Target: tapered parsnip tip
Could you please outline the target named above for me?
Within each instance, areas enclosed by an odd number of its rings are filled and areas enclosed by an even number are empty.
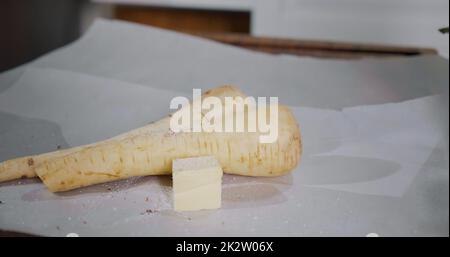
[[[0,182],[2,182],[22,178],[30,178],[35,177],[34,168],[34,159],[29,156],[25,157],[22,157],[9,160],[0,163]]]

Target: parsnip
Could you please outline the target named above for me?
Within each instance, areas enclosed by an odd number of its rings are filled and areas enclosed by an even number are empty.
[[[64,191],[84,186],[135,176],[170,174],[172,160],[182,158],[206,155],[213,155],[221,164],[224,172],[228,173],[251,176],[275,176],[283,174],[291,170],[298,164],[301,152],[300,132],[293,115],[288,108],[280,105],[278,109],[278,127],[279,135],[276,142],[262,145],[259,141],[260,132],[224,133],[211,132],[189,133],[185,132],[173,133],[170,129],[170,116],[157,122],[118,137],[91,145],[59,152],[43,158],[37,158],[38,162],[34,166],[35,171],[51,192]],[[245,97],[240,91],[233,87],[225,86],[208,91],[203,95],[220,97],[231,96],[240,96]]]
[[[21,157],[5,161],[0,163],[0,182],[23,178],[29,178],[36,177],[35,167],[46,160],[70,154],[78,151],[90,146],[95,146],[110,141],[119,140],[135,136],[146,132],[150,132],[156,130],[165,130],[166,120],[162,120],[162,121],[155,123],[124,133],[112,138],[92,144],[51,152],[40,154],[38,155]],[[222,99],[227,96],[243,96],[243,94],[237,89],[230,86],[224,86],[207,91],[205,95],[218,97]]]
[[[0,182],[12,180],[20,178],[31,178],[37,176],[35,172],[35,166],[43,162],[43,161],[62,156],[78,151],[90,146],[94,146],[108,141],[119,140],[138,135],[144,132],[148,129],[154,128],[154,126],[146,126],[128,132],[112,138],[92,144],[61,150],[37,155],[21,157],[5,161],[0,164]]]

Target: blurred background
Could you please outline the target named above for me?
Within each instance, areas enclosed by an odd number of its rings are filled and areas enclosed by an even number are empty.
[[[95,18],[101,17],[125,20],[209,37],[219,41],[235,44],[246,44],[249,48],[254,47],[253,37],[264,37],[270,39],[280,38],[298,40],[297,44],[306,45],[313,48],[327,46],[342,48],[359,48],[358,44],[368,44],[379,46],[396,46],[418,48],[434,49],[442,56],[449,58],[449,35],[438,32],[440,28],[448,27],[449,19],[449,0],[264,0],[41,0],[2,0],[0,4],[0,71],[7,70],[31,60],[45,53],[74,41],[86,31]],[[247,35],[243,38],[226,37],[226,35]],[[311,51],[306,55],[320,55]],[[371,49],[377,51],[381,51],[376,47]],[[295,50],[301,55],[305,52]]]

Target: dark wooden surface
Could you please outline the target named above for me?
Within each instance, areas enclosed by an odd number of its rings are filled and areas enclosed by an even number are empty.
[[[251,12],[224,11],[200,9],[151,7],[135,5],[135,6],[120,5],[115,7],[115,18],[119,19],[168,29],[191,34],[223,43],[257,51],[274,54],[286,54],[300,56],[307,56],[321,58],[334,58],[355,59],[369,57],[411,56],[438,53],[433,49],[402,46],[381,45],[373,44],[364,44],[348,42],[340,42],[294,39],[288,39],[265,37],[256,37],[250,35],[251,21]]]
[[[437,54],[436,50],[428,48],[423,48],[400,46],[369,44],[339,42],[307,40],[289,39],[262,37],[256,37],[248,35],[224,33],[196,33],[196,35],[227,44],[262,52],[277,54],[287,54],[301,56],[307,56],[321,58],[335,58],[354,59],[368,57],[381,57],[404,56],[412,56],[428,54]]]
[[[194,33],[197,32],[212,32],[221,33],[225,32],[250,34],[250,12],[239,11],[206,10],[198,9],[153,7],[141,6],[127,6],[119,5],[114,8],[114,12],[115,18],[119,19],[163,28],[177,31]]]

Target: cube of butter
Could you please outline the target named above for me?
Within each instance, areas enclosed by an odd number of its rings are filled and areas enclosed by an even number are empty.
[[[199,157],[179,159],[174,160],[172,164],[173,193],[174,205],[174,209],[178,211],[188,211],[204,209],[216,209],[221,207],[221,183],[223,172],[221,167],[217,160],[212,156],[202,156],[204,157]]]

